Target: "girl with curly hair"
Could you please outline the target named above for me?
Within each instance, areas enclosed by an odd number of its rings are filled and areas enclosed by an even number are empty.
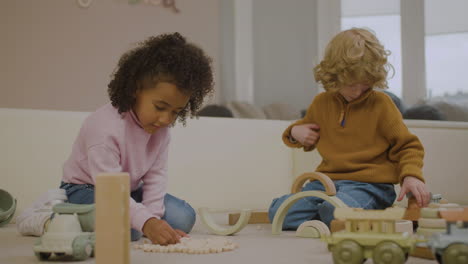
[[[401,114],[390,97],[374,88],[387,88],[387,74],[391,66],[387,61],[388,53],[373,33],[363,28],[354,28],[340,32],[327,45],[324,58],[314,69],[315,79],[323,85],[325,92],[318,94],[310,105],[304,118],[290,125],[283,134],[283,141],[288,147],[303,148],[305,152],[317,148],[323,160],[315,170],[329,176],[334,182],[337,192],[336,196],[349,206],[367,209],[383,209],[392,205],[396,197],[394,184],[401,183],[401,189],[398,200],[402,200],[406,193],[411,192],[416,198],[420,206],[425,206],[429,203],[430,195],[426,187],[422,173],[424,150],[418,138],[409,132],[403,121]],[[284,221],[283,229],[296,229],[302,222],[314,219],[320,219],[329,226],[333,218],[334,206],[317,197],[309,197],[300,200],[291,207]],[[269,216],[272,220],[279,207],[291,194],[273,200],[269,210]],[[303,191],[316,190],[325,191],[324,187],[317,181],[311,181],[303,187]]]
[[[191,231],[195,221],[195,211],[189,204],[182,200],[166,193],[167,177],[168,151],[170,140],[170,127],[178,120],[184,124],[187,116],[195,116],[205,97],[213,91],[213,78],[210,58],[197,46],[189,42],[177,32],[151,37],[122,56],[108,86],[108,91],[111,102],[103,106],[86,118],[74,143],[71,154],[64,164],[62,182],[60,188],[65,191],[68,202],[78,204],[94,204],[95,175],[105,172],[128,172],[130,176],[131,197],[130,201],[131,241],[138,240],[143,234],[156,244],[164,245],[177,243],[179,239]],[[46,213],[41,217],[36,217],[41,228],[36,228],[37,236],[43,231],[42,227],[49,218]],[[42,199],[42,206],[50,202],[47,197]],[[62,201],[64,196],[52,195],[50,199],[59,197]],[[27,222],[29,217],[23,217]]]

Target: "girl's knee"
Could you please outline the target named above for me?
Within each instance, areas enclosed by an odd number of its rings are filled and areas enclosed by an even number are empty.
[[[178,229],[186,233],[190,233],[195,223],[196,219],[196,213],[194,209],[189,205],[187,203],[188,207],[183,210],[184,211],[179,212],[180,216],[179,218],[174,219],[169,223],[174,229]]]
[[[131,241],[137,241],[142,237],[142,233],[138,231],[137,230],[132,228],[130,234],[131,232]]]
[[[69,192],[67,190],[67,194],[68,202],[78,204],[92,204],[96,201],[95,200],[94,194],[95,196],[94,188],[89,187],[85,186],[80,186],[80,188],[76,188],[76,189]]]
[[[166,212],[163,218],[172,228],[180,230],[188,234],[192,229],[195,223],[196,219],[196,213],[192,206],[186,202],[177,198],[173,197],[168,197],[165,201]]]

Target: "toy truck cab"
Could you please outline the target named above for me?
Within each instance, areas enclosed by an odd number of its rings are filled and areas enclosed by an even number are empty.
[[[447,232],[435,234],[431,237],[427,243],[439,263],[446,263],[455,264],[468,263],[468,208],[459,208],[453,209],[442,210],[439,212],[442,218],[444,218],[447,222]]]

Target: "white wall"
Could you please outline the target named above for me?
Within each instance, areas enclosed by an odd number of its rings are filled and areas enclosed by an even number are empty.
[[[302,0],[289,1],[279,0],[254,0],[253,5],[253,29],[254,51],[254,100],[257,105],[261,106],[277,102],[287,103],[304,110],[311,102],[317,90],[312,71],[314,66],[319,62],[318,51],[316,10],[318,1]]]
[[[317,91],[317,86],[314,80],[312,69],[319,60],[318,51],[319,39],[317,15],[318,1],[302,0],[289,1],[275,0],[220,0],[222,19],[221,32],[222,56],[223,63],[221,80],[223,89],[222,101],[242,101],[253,103],[259,107],[276,102],[288,103],[299,109],[307,108]],[[322,30],[320,35],[329,36],[328,32]],[[321,25],[328,29],[328,22]]]

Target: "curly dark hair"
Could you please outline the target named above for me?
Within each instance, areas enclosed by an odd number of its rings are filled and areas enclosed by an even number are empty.
[[[176,85],[181,92],[190,96],[188,104],[179,114],[177,119],[185,125],[187,114],[194,118],[202,104],[205,97],[213,92],[213,77],[211,65],[212,60],[196,45],[188,42],[182,35],[176,32],[171,34],[163,34],[155,37],[151,37],[145,41],[138,44],[138,46],[122,55],[114,72],[113,77],[108,86],[108,92],[112,105],[118,109],[119,113],[127,112],[132,109],[136,101],[136,93],[138,89],[143,89],[141,83],[148,78],[156,84],[161,81],[168,82]]]

